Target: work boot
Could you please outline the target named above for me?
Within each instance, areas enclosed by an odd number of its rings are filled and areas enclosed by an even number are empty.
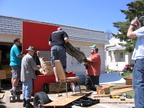
[[[26,101],[27,100],[23,99],[23,107],[26,107]]]
[[[30,100],[26,100],[26,108],[35,108],[33,106],[30,102]]]

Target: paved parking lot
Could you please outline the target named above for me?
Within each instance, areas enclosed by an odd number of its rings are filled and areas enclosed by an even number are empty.
[[[8,98],[10,94],[9,90],[3,90],[5,91],[5,95],[3,99],[2,99],[0,104],[0,108],[23,108],[22,103],[23,102],[9,102],[9,98]],[[131,108],[135,105],[132,103],[124,103],[118,104],[120,103],[111,104],[103,103],[105,104],[100,103],[89,107],[86,108]],[[119,101],[119,99],[111,99],[108,97],[104,97],[106,98],[100,98],[100,101]],[[55,100],[59,98],[60,98],[62,97],[58,97],[57,94],[49,94],[48,96],[53,100]],[[81,108],[83,107],[75,106],[73,104],[72,108]],[[65,93],[62,93],[63,98],[65,95]],[[93,97],[93,93],[92,95],[89,97]],[[20,97],[21,99],[23,98],[21,97]],[[132,98],[131,100],[133,100]]]

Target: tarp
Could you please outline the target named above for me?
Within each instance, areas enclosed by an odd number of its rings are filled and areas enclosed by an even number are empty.
[[[78,50],[74,47],[73,46],[71,43],[67,42],[65,45],[66,51],[68,54],[76,58],[76,60],[80,63],[84,63],[85,67],[88,68],[89,64],[89,62],[88,62],[84,53]]]
[[[109,73],[101,74],[100,79],[100,84],[107,84],[120,83],[126,83],[126,80],[119,75],[119,74],[115,72],[113,73]]]
[[[112,73],[105,73],[100,75],[100,79],[99,80],[100,84],[109,84],[122,83],[126,83],[126,80],[119,75],[118,73],[114,72]],[[84,73],[82,74],[77,74],[78,77],[79,75],[80,80],[78,81],[82,82],[85,82],[86,74]]]

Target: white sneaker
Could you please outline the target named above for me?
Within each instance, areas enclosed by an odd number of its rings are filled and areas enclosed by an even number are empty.
[[[10,89],[11,95],[15,96],[16,94],[16,92],[12,89]]]
[[[96,92],[92,92],[92,95],[96,95],[98,93]]]

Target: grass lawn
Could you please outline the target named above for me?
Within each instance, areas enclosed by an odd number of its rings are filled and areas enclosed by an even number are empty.
[[[120,89],[112,89],[117,87],[130,86],[123,83],[121,84],[117,83],[119,84],[112,84],[115,86],[111,87],[110,86],[110,91],[118,90]],[[123,73],[122,77],[125,79],[128,78],[132,78],[132,73]],[[133,91],[126,92],[126,94],[131,96],[133,99],[134,95],[134,91],[132,90]],[[86,85],[81,85],[81,89],[86,89],[85,86]],[[121,93],[122,96],[124,93]]]
[[[112,89],[116,87],[128,86],[125,84],[115,84],[113,88],[112,86],[110,89],[110,91],[118,90],[120,89]],[[132,73],[125,73],[127,72],[123,73],[122,77],[125,79],[128,78],[132,78]],[[134,91],[128,91],[130,92],[126,92],[126,94],[131,96],[133,99],[134,95]],[[121,93],[122,96],[124,93]]]
[[[124,78],[132,78],[132,73],[128,73],[124,72],[122,76]]]

